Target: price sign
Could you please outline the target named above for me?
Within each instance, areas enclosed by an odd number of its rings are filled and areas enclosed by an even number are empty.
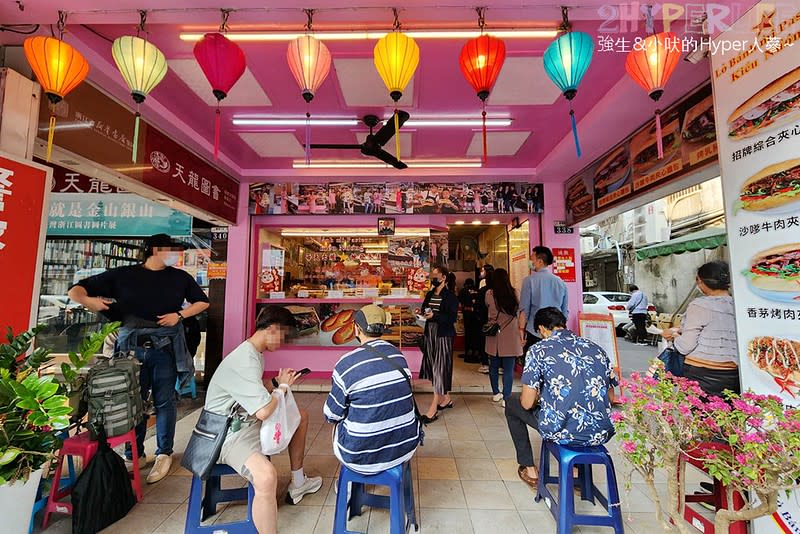
[[[223,241],[228,239],[228,227],[212,227],[211,230],[213,240]]]
[[[566,221],[560,220],[556,220],[554,223],[554,230],[555,234],[574,234],[574,228],[567,225]]]

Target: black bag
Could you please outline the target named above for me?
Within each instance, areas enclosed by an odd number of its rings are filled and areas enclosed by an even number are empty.
[[[683,371],[685,356],[672,347],[666,347],[658,357],[658,359],[664,363],[666,372],[670,373],[674,376],[681,377],[683,376]]]
[[[499,323],[495,322],[487,324],[482,327],[482,334],[487,337],[493,337],[497,335],[501,329]]]
[[[232,408],[228,415],[220,415],[203,409],[193,431],[182,458],[181,465],[202,480],[206,480],[209,476],[213,467],[217,462],[231,422],[234,417],[239,406],[237,402]]]
[[[97,452],[78,478],[72,490],[72,533],[77,534],[94,534],[111,525],[126,515],[136,503],[136,498],[132,489],[131,482],[124,460],[110,448],[103,430],[100,429],[98,437],[99,442]]]

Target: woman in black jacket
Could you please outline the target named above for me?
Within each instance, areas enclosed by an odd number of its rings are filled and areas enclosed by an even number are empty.
[[[438,419],[438,411],[453,407],[449,393],[452,387],[453,357],[452,359],[453,342],[459,302],[452,290],[446,286],[450,272],[444,266],[433,268],[431,275],[432,290],[427,293],[422,305],[422,310],[426,320],[423,347],[423,357],[419,377],[431,380],[433,385],[433,399],[428,411],[422,417],[423,423],[428,424]]]

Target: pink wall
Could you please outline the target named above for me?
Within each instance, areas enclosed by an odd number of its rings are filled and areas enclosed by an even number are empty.
[[[223,343],[223,358],[247,337],[246,324],[248,303],[249,279],[250,217],[248,213],[249,189],[248,184],[242,183],[239,189],[239,200],[237,225],[229,227],[228,236],[228,250],[225,307],[225,319]]]
[[[577,226],[574,234],[555,234],[553,221],[565,219],[564,185],[560,183],[544,183],[545,211],[542,216],[544,246],[551,248],[563,247],[575,249],[576,263],[576,283],[566,283],[568,290],[569,328],[577,331],[577,315],[582,309],[582,273],[580,259],[580,235]],[[531,232],[531,243],[536,246],[539,238],[537,229],[536,233]]]

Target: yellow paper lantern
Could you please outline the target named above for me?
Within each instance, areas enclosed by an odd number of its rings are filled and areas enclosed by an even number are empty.
[[[112,45],[112,55],[119,70],[131,91],[131,96],[137,105],[133,137],[132,160],[135,164],[137,160],[140,114],[138,107],[145,99],[147,95],[164,77],[168,69],[164,54],[153,44],[137,36],[123,36],[116,39]]]
[[[43,88],[51,104],[56,105],[71,91],[85,79],[89,71],[89,65],[83,56],[71,46],[62,40],[54,37],[37,36],[25,39],[23,46],[25,55],[38,81]],[[50,161],[56,120],[55,115],[51,114],[48,134],[47,155],[46,160]]]
[[[419,63],[419,47],[413,39],[398,31],[389,33],[378,41],[374,49],[374,63],[377,70],[388,90],[392,99],[396,102],[400,99],[405,88],[412,78]]]
[[[389,33],[377,42],[374,49],[374,64],[395,103],[401,98],[403,92],[413,76],[419,64],[419,47],[413,39],[398,31],[394,31]],[[399,161],[400,155],[399,116],[396,109],[394,114],[396,155]]]

